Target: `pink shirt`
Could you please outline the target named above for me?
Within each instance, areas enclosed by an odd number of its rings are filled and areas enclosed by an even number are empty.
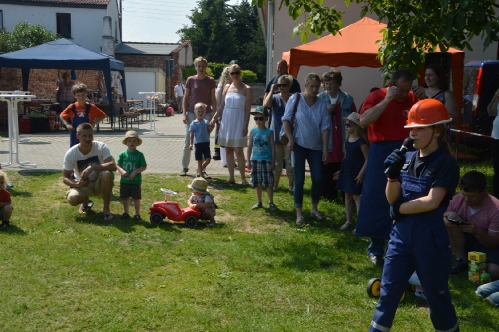
[[[207,105],[206,113],[211,113],[212,111],[211,107],[213,103],[211,99],[212,93],[216,88],[216,85],[213,77],[207,76],[203,79],[198,79],[194,76],[190,76],[187,80],[185,85],[186,89],[190,89],[190,97],[186,104],[188,105],[187,110],[189,112],[194,113],[194,108],[197,103],[201,102]]]
[[[470,208],[465,202],[461,194],[458,194],[452,198],[448,207],[447,211],[453,211],[459,214],[461,218],[465,218],[486,232],[490,231],[495,232],[499,232],[499,200],[491,195],[487,195],[488,197],[486,203],[477,211],[472,215]]]

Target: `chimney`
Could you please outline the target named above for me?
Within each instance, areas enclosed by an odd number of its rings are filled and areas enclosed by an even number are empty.
[[[103,25],[102,46],[102,53],[114,57],[115,55],[114,50],[115,52],[115,39],[112,34],[113,29],[112,28],[112,18],[109,16],[104,16],[103,19]]]

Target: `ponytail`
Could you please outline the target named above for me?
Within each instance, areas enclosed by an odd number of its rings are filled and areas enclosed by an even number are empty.
[[[437,124],[435,127],[435,131],[440,134],[438,137],[438,146],[444,149],[448,152],[451,153],[451,149],[449,144],[446,140],[446,135],[447,129],[446,124]]]

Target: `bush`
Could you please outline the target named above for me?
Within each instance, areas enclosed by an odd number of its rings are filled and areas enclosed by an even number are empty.
[[[216,63],[210,62],[209,64],[208,62],[208,67],[213,71],[214,77],[214,78],[218,80],[220,77],[224,68],[230,65],[223,63]]]
[[[182,76],[185,80],[189,77],[195,75],[196,75],[197,72],[196,71],[194,65],[191,65],[191,66],[183,68],[182,71]],[[206,75],[210,76],[214,76],[213,73],[212,69],[208,67],[206,71]]]
[[[257,74],[250,70],[242,70],[242,80],[246,83],[256,83],[257,81]]]

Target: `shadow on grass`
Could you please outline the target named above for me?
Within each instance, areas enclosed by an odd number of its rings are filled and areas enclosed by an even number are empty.
[[[8,227],[4,228],[0,228],[0,234],[4,233],[5,234],[21,235],[25,235],[28,233],[22,229],[11,223],[12,224]]]
[[[62,168],[60,169],[26,169],[20,170],[18,174],[22,176],[27,176],[34,177],[47,175],[56,173],[60,173],[62,176]]]
[[[19,191],[14,188],[16,187],[9,189],[9,193],[10,193],[12,197],[31,197],[34,195],[30,192],[24,191]]]

